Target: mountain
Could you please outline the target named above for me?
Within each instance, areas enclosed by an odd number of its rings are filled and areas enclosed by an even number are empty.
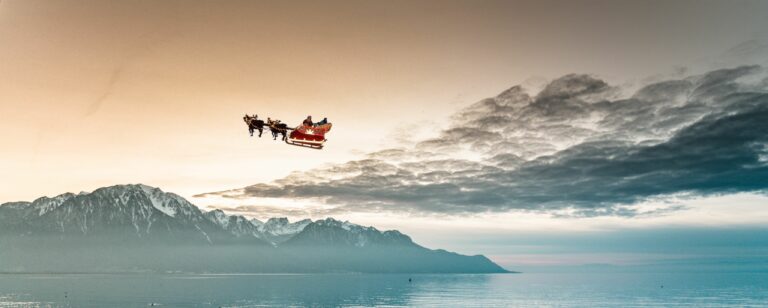
[[[287,218],[270,218],[267,222],[258,226],[262,238],[274,244],[282,243],[299,233],[308,225],[313,222],[309,219],[305,219],[292,223],[289,222]]]
[[[319,246],[336,247],[340,246],[349,247],[366,247],[382,245],[398,245],[414,247],[420,247],[413,242],[411,238],[397,231],[389,231],[381,232],[375,228],[371,227],[365,227],[347,222],[343,222],[330,218],[313,222],[304,227],[302,231],[289,239],[285,244],[287,246]]]
[[[141,184],[104,187],[89,193],[67,193],[51,198],[43,197],[31,202],[11,202],[0,205],[0,272],[105,272],[128,271],[239,272],[459,272],[467,273],[508,272],[483,256],[465,256],[441,250],[431,250],[414,243],[410,237],[397,231],[384,231],[330,218],[314,221],[306,219],[291,223],[287,218],[270,218],[265,222],[236,215],[227,215],[223,210],[203,211],[180,196]]]
[[[234,215],[230,216],[226,214],[221,210],[217,209],[203,214],[209,221],[215,224],[222,229],[227,231],[233,236],[237,238],[244,238],[251,239],[256,238],[260,239],[263,237],[262,233],[259,229],[253,222],[242,216]]]
[[[87,237],[93,240],[108,240],[119,238],[124,241],[195,242],[210,244],[240,240],[227,230],[208,219],[203,211],[176,194],[163,192],[159,189],[143,185],[120,185],[97,189],[91,193],[72,194],[66,193],[53,198],[43,197],[29,203],[17,202],[0,206],[0,235],[46,236]],[[265,244],[264,241],[252,236],[248,241]]]

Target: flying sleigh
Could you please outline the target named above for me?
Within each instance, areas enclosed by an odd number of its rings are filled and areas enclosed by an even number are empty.
[[[251,137],[255,131],[259,132],[258,137],[262,136],[264,127],[269,128],[275,141],[278,136],[282,136],[280,139],[290,145],[298,146],[316,149],[322,149],[326,141],[325,135],[331,129],[332,124],[328,122],[326,118],[319,122],[313,122],[310,115],[303,121],[301,125],[292,128],[279,120],[268,118],[266,122],[260,119],[255,114],[251,116],[246,114],[243,119],[248,126]]]

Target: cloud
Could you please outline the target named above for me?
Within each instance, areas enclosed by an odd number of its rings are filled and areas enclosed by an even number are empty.
[[[294,217],[306,217],[314,215],[318,217],[325,217],[343,213],[347,211],[338,208],[324,209],[313,209],[309,210],[305,209],[295,209],[275,206],[253,205],[251,206],[222,207],[218,208],[230,214],[241,215],[245,215],[253,217],[287,217],[285,216]]]
[[[281,198],[322,200],[326,212],[373,212],[388,211],[441,214],[496,212],[517,210],[543,212],[581,217],[659,215],[683,208],[672,203],[666,208],[644,211],[633,208],[634,204],[659,196],[686,194],[694,196],[765,191],[768,187],[768,98],[763,69],[757,66],[742,66],[679,79],[662,81],[647,85],[628,97],[619,97],[622,90],[592,76],[571,74],[552,81],[533,97],[519,85],[458,111],[451,119],[451,125],[435,138],[417,142],[410,147],[386,149],[368,154],[366,158],[324,168],[297,173],[270,183],[261,183],[240,189],[199,195],[232,198]]]

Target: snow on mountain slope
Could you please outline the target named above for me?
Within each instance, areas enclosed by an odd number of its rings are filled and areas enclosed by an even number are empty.
[[[220,226],[226,229],[229,225],[229,216],[225,214],[222,210],[215,210],[213,211],[207,212],[205,215],[213,222]]]
[[[55,209],[61,205],[61,204],[75,196],[74,194],[70,193],[66,193],[53,198],[43,197],[39,198],[32,203],[32,209],[39,217]]]
[[[177,209],[169,204],[171,200],[179,201],[174,198],[168,198],[168,195],[163,193],[160,189],[154,188],[144,185],[138,185],[144,192],[150,200],[155,208],[159,210],[165,214],[169,216],[174,217]]]
[[[237,236],[250,235],[267,241],[276,246],[290,240],[297,235],[301,233],[309,226],[315,226],[314,232],[324,233],[315,235],[324,238],[342,239],[343,243],[359,247],[363,247],[371,243],[383,243],[389,241],[400,241],[410,245],[410,238],[397,231],[388,231],[382,232],[372,227],[366,227],[345,221],[341,221],[329,218],[313,222],[311,219],[305,219],[291,223],[286,217],[269,218],[265,223],[257,219],[248,220],[242,216],[231,216],[218,209],[205,213],[208,219]],[[344,233],[339,235],[334,233]]]
[[[93,234],[130,229],[138,238],[162,234],[174,234],[178,236],[190,233],[196,233],[207,242],[226,241],[227,237],[234,239],[257,239],[275,246],[280,245],[304,233],[300,238],[313,238],[318,242],[364,247],[371,244],[398,241],[409,244],[411,239],[396,231],[381,232],[376,229],[330,218],[314,221],[307,219],[291,222],[286,217],[270,218],[266,222],[237,215],[229,215],[220,209],[204,212],[178,195],[165,192],[157,188],[139,184],[102,187],[90,193],[82,192],[78,194],[66,193],[51,198],[43,197],[31,202],[17,202],[0,205],[0,229],[24,230],[34,233]],[[311,226],[310,232],[304,232]]]
[[[249,236],[262,239],[263,237],[261,232],[253,222],[242,216],[233,215],[229,216],[221,210],[217,209],[204,214],[210,221],[231,233],[232,234],[237,237],[245,237]]]
[[[209,243],[212,238],[218,239],[226,238],[226,231],[219,229],[208,221],[198,208],[177,195],[163,192],[159,189],[143,185],[117,185],[98,189],[90,193],[82,193],[78,194],[66,193],[52,198],[42,197],[23,207],[16,205],[14,213],[6,213],[2,217],[19,217],[9,222],[0,221],[0,229],[27,234],[59,234],[101,236],[118,234],[123,237],[144,238],[153,238],[170,237],[180,239],[197,240],[202,239]]]
[[[0,248],[0,271],[63,271],[72,272],[154,270],[160,271],[219,272],[449,272],[506,272],[483,256],[464,256],[439,250],[430,250],[413,243],[409,237],[397,231],[382,231],[331,218],[314,221],[307,219],[291,222],[286,218],[270,218],[266,222],[237,215],[229,215],[221,210],[204,212],[181,197],[146,185],[118,185],[96,189],[91,193],[64,194],[50,198],[44,197],[31,202],[11,202],[0,205]]]
[[[310,219],[306,219],[292,223],[286,218],[271,218],[264,222],[257,219],[248,220],[242,216],[227,216],[222,210],[214,210],[206,214],[211,220],[228,230],[237,236],[248,234],[264,240],[274,245],[281,243],[302,231],[306,225],[312,222]],[[231,226],[234,222],[238,226]]]
[[[420,247],[411,240],[411,238],[395,230],[386,231],[382,232],[373,227],[366,227],[351,223],[347,221],[341,221],[331,218],[326,218],[309,224],[299,233],[286,242],[287,245],[310,245],[333,246],[366,247],[381,245],[399,245],[415,247]]]
[[[195,206],[182,197],[172,193],[164,192],[158,188],[151,187],[143,184],[136,185],[143,191],[150,200],[155,208],[169,216],[174,217],[178,214],[188,216],[196,214],[201,211]]]
[[[291,235],[296,234],[302,231],[306,225],[312,222],[310,219],[306,219],[292,223],[290,223],[288,219],[284,217],[280,218],[271,218],[265,223],[259,227],[259,231],[275,235]]]

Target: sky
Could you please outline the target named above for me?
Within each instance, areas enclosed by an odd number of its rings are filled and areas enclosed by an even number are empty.
[[[292,219],[334,217],[383,229],[399,229],[425,246],[488,256],[508,268],[593,264],[629,265],[670,263],[691,259],[743,264],[766,255],[765,226],[768,221],[768,126],[768,74],[768,3],[759,1],[76,1],[1,0],[0,5],[0,170],[0,202],[26,200],[124,183],[143,183],[181,194],[202,207],[263,219],[282,215]],[[296,125],[306,116],[327,117],[335,125],[322,152],[292,147],[266,137],[249,137],[241,116],[246,112]]]

